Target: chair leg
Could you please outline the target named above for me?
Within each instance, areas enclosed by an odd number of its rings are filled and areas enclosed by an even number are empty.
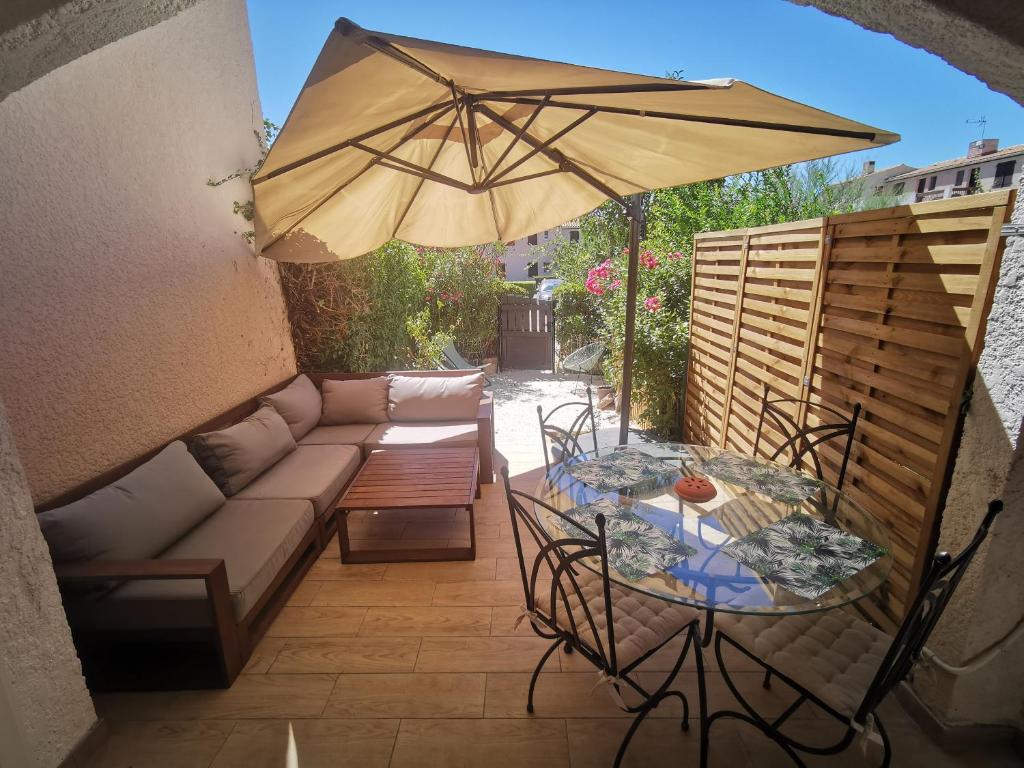
[[[632,738],[642,722],[646,717],[655,707],[656,703],[650,703],[636,715],[620,745],[613,764],[614,768],[619,768],[625,755],[627,749]]]
[[[528,695],[527,712],[532,714],[534,710],[533,700],[536,683],[540,673],[545,663],[552,654],[564,641],[562,638],[557,638],[549,647],[542,656],[537,665],[532,675],[530,682]]]

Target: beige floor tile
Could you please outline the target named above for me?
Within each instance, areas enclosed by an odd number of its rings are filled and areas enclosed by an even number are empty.
[[[342,564],[336,551],[331,554],[324,553],[313,565],[306,577],[306,581],[333,580],[352,580],[369,581],[382,579],[386,569],[386,564]]]
[[[173,720],[296,718],[320,717],[334,684],[336,675],[290,675],[267,674],[239,676],[229,690],[186,691],[173,694],[165,710]],[[149,719],[140,710],[138,719]]]
[[[109,722],[108,740],[99,753],[87,764],[90,768],[204,768],[209,765],[228,738],[234,726],[232,721],[187,722]]]
[[[628,713],[619,709],[603,686],[594,687],[598,680],[596,673],[563,673],[553,671],[540,674],[535,693],[535,717],[576,718],[629,717]],[[485,716],[498,718],[519,717],[530,717],[526,710],[530,673],[488,673],[487,678],[487,694]],[[677,698],[661,704],[650,716],[656,718],[681,718],[682,710]],[[623,695],[627,703],[637,703],[640,699],[628,689]],[[552,671],[557,663],[552,661]]]
[[[443,583],[437,584],[433,597],[433,605],[493,606],[506,605],[521,605],[524,601],[522,581],[504,580],[506,581],[476,581]]]
[[[413,671],[420,645],[420,638],[328,638],[288,639],[278,653],[269,671],[275,673],[370,673],[409,672]]]
[[[245,674],[262,674],[266,673],[287,641],[286,638],[276,637],[265,637],[260,640],[242,671]]]
[[[684,732],[676,720],[647,718],[641,725],[631,740],[623,762],[623,768],[644,768],[663,765],[698,765],[700,745],[698,724],[696,718],[691,721],[690,730]],[[629,719],[571,719],[566,721],[572,768],[608,768],[612,763],[630,724]],[[716,726],[716,747],[711,754],[711,768],[742,768],[747,765],[747,756],[731,725]]]
[[[484,636],[490,633],[490,609],[483,607],[375,607],[369,609],[360,628],[359,636]]]
[[[479,638],[423,638],[415,668],[417,672],[531,672],[545,651],[551,643],[540,638],[520,637],[483,637]],[[557,659],[551,658],[552,670],[558,670]]]
[[[523,613],[522,604],[515,606],[497,606],[492,609],[491,624],[491,636],[509,636],[514,635],[518,636],[539,637],[532,628],[529,621],[525,618],[515,627],[517,620]]]
[[[465,514],[464,510],[457,510],[453,508],[445,509],[410,509],[386,510],[373,513],[367,513],[366,519],[389,523],[448,523],[454,521],[458,514]]]
[[[434,592],[434,584],[429,582],[403,581],[345,581],[321,582],[321,587],[314,601],[314,606],[410,606],[429,605]]]
[[[495,580],[518,580],[521,584],[522,579],[518,557],[512,556],[513,557],[498,558]],[[550,569],[543,567],[538,575],[538,581],[545,581],[550,582],[552,577]],[[527,574],[527,578],[532,578],[532,560],[526,560]]]
[[[98,716],[110,722],[145,721],[176,720],[171,714],[171,707],[179,692],[166,692],[93,693],[93,702]]]
[[[517,557],[517,550],[514,540],[510,538],[500,538],[496,539],[486,539],[477,541],[477,557],[513,558]],[[539,551],[536,546],[526,542],[524,545],[524,552],[528,554],[531,558]]]
[[[482,716],[485,686],[485,674],[443,674],[411,673],[407,674],[350,674],[340,675],[324,711],[324,717],[384,717],[417,718],[432,717],[453,718]]]
[[[381,519],[363,520],[352,520],[348,525],[348,534],[350,539],[402,539],[406,523],[398,521],[389,521],[381,515]]]
[[[469,521],[453,520],[442,523],[418,522],[407,523],[402,538],[407,539],[465,538],[469,538]],[[479,523],[476,527],[476,539],[492,539],[497,538],[498,530],[497,524]]]
[[[426,563],[394,563],[388,565],[384,576],[385,582],[390,580],[425,582],[472,581],[493,581],[495,574],[496,562],[495,558],[478,558],[472,561],[465,561]]]
[[[303,580],[298,586],[288,600],[286,605],[293,606],[308,606],[312,604],[320,588],[321,582],[309,580]]]
[[[403,539],[354,539],[350,542],[352,550],[356,552],[368,550],[403,550],[438,549],[445,548],[448,544],[448,538],[424,539]]]
[[[353,636],[357,634],[367,610],[365,607],[345,607],[318,606],[314,607],[285,607],[266,633],[268,637],[310,637]]]
[[[399,726],[399,720],[275,720],[240,722],[213,763],[213,768],[323,768],[387,768]]]
[[[392,768],[444,767],[449,768],[563,768],[569,765],[564,722],[559,720],[402,720],[391,764]]]

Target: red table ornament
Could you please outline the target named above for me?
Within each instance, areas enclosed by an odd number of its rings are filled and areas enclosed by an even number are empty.
[[[709,501],[717,495],[717,491],[715,487],[707,478],[688,476],[679,479],[674,485],[674,489],[680,498],[686,501],[696,503],[700,503]]]

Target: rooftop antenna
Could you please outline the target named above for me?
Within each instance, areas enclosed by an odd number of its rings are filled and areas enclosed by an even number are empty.
[[[969,119],[965,120],[965,123],[979,125],[980,127],[981,134],[979,138],[984,140],[984,135],[987,122],[986,118],[983,114],[979,119]]]

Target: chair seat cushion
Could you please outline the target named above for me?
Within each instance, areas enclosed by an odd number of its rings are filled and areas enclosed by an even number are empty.
[[[314,523],[312,505],[306,500],[232,500],[227,501],[219,510],[161,555],[158,559],[224,559],[235,619],[240,622],[261,598]],[[200,579],[158,580],[129,582],[117,588],[101,599],[88,601],[76,618],[90,626],[126,628],[196,626],[207,626],[211,621],[204,582]]]
[[[437,422],[415,422],[411,423],[393,422],[378,425],[364,443],[364,452],[367,456],[372,450],[388,448],[402,448],[441,445],[449,447],[474,447],[478,444],[477,425],[476,421],[439,421]]]
[[[376,427],[376,424],[347,424],[349,425],[319,426],[308,433],[299,441],[299,445],[362,445],[369,437]]]
[[[318,517],[326,513],[329,506],[359,467],[361,456],[359,447],[348,445],[302,445],[254,480],[233,498],[246,499],[306,499],[311,502]]]
[[[690,623],[701,618],[697,609],[665,601],[612,583],[611,591],[615,638],[616,660],[620,670],[628,669],[630,665],[668,642]],[[577,570],[576,579],[597,628],[603,647],[607,648],[607,621],[601,576],[581,567]],[[564,577],[561,582],[565,588],[572,610],[573,618],[581,640],[593,648],[598,649],[586,614],[568,580]],[[541,581],[537,590],[537,608],[543,614],[550,617],[550,584]],[[556,625],[571,632],[571,626],[565,611],[565,605],[559,597],[554,617]]]
[[[716,628],[847,717],[854,715],[893,641],[891,636],[843,610],[833,610],[828,612],[787,616],[779,618],[719,613],[716,617]]]

